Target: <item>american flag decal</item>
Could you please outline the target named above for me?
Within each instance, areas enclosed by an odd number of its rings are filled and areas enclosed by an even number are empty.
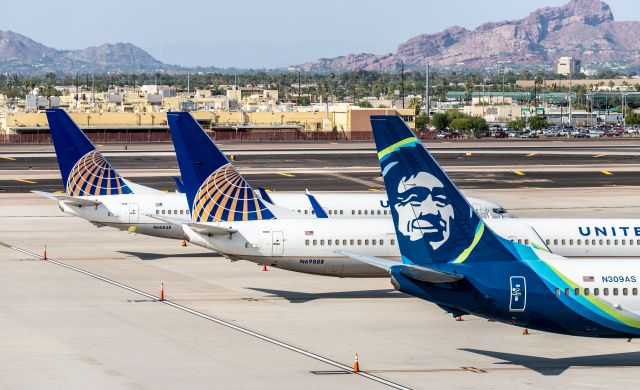
[[[595,280],[594,276],[583,276],[583,282],[595,282]]]

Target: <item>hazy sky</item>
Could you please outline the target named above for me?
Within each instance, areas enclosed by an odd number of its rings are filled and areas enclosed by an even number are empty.
[[[188,66],[204,66],[270,68],[297,64],[319,58],[365,52],[381,54],[394,51],[399,43],[419,34],[436,32],[453,25],[473,28],[485,22],[521,18],[538,7],[562,5],[569,0],[460,0],[456,1],[408,0],[323,0],[319,1],[287,0],[198,1],[190,0],[113,0],[103,1],[69,0],[48,1],[36,0],[0,0],[1,19],[0,30],[12,30],[56,49],[79,49],[104,43],[131,42],[146,50],[163,62]],[[609,0],[615,20],[640,20],[640,8],[636,0]]]

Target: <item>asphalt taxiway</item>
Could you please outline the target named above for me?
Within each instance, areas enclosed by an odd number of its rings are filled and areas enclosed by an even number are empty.
[[[179,241],[163,240],[93,226],[87,222],[64,214],[50,201],[31,194],[0,194],[0,286],[0,321],[3,325],[0,340],[0,387],[13,388],[110,388],[303,388],[313,389],[430,388],[492,389],[526,385],[554,389],[573,387],[633,387],[637,380],[640,353],[636,342],[568,337],[532,331],[525,337],[518,328],[469,316],[459,323],[433,304],[395,292],[387,279],[341,279],[300,274],[274,269],[264,273],[259,266],[244,261],[230,262],[196,246],[181,247]],[[619,187],[613,196],[609,188],[563,189],[473,190],[466,193],[498,201],[520,216],[553,216],[628,217],[639,213],[635,188]],[[361,368],[369,377],[348,373],[357,352]],[[166,303],[156,301],[163,282]],[[45,244],[50,261],[41,260]],[[611,199],[604,206],[601,198]]]

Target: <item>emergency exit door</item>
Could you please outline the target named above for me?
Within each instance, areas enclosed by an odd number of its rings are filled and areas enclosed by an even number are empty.
[[[129,203],[129,223],[138,223],[139,221],[139,215],[138,204],[133,203]]]
[[[272,256],[283,256],[284,250],[284,241],[283,232],[279,231],[273,231],[272,234]]]
[[[524,277],[520,276],[511,276],[510,279],[510,299],[509,312],[521,312],[525,311],[526,305],[526,281]]]

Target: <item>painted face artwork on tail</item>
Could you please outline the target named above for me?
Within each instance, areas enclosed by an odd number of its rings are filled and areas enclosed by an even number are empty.
[[[417,174],[402,178],[398,184],[397,191],[397,203],[393,206],[398,216],[398,231],[413,242],[424,238],[435,251],[448,240],[452,221],[455,217],[455,213],[450,201],[444,189],[444,184],[434,176],[426,172],[418,172]]]

